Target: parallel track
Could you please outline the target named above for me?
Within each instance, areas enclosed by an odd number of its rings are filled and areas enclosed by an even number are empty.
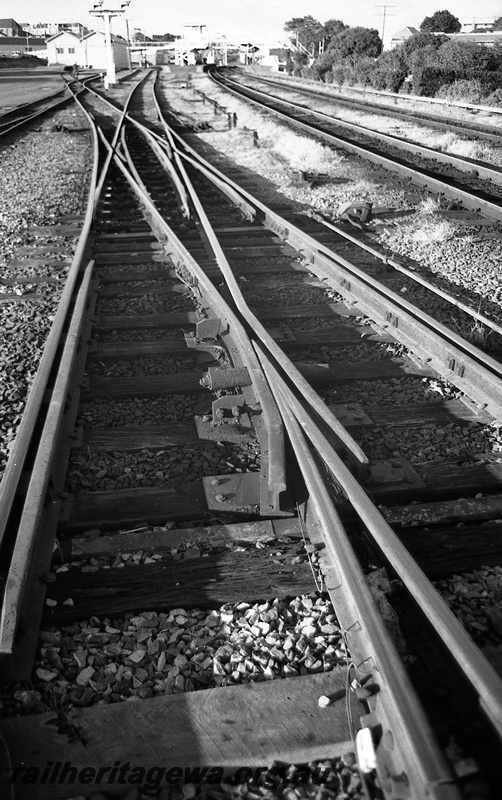
[[[488,123],[477,123],[473,120],[454,119],[455,107],[449,106],[450,118],[429,112],[424,112],[409,108],[402,109],[396,104],[390,105],[373,101],[370,93],[364,95],[364,99],[360,100],[355,96],[345,95],[333,88],[328,89],[318,88],[314,85],[308,86],[297,83],[293,80],[288,80],[260,75],[259,80],[269,85],[292,91],[296,94],[303,94],[307,97],[316,97],[332,101],[337,105],[350,109],[382,115],[409,122],[411,120],[423,123],[424,128],[459,134],[470,139],[488,141],[500,146],[502,139],[502,135],[498,129]],[[397,95],[395,100],[412,101],[416,99],[402,95],[399,99]],[[500,109],[492,108],[494,114],[500,113]],[[426,98],[417,98],[422,99],[426,102]]]
[[[245,86],[221,72],[213,72],[212,77],[217,83],[236,95],[244,97],[262,108],[269,108],[275,116],[288,122],[295,127],[325,141],[396,173],[415,184],[460,203],[463,207],[478,211],[495,220],[502,220],[502,207],[500,186],[502,173],[500,169],[450,155],[390,135],[368,130],[360,126],[336,119],[327,114],[314,111],[298,104],[279,99],[269,92]]]

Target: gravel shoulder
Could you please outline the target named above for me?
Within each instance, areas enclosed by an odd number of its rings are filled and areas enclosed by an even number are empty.
[[[0,474],[5,467],[9,453],[9,444],[13,441],[61,294],[67,272],[75,251],[77,239],[49,237],[38,239],[31,231],[32,226],[51,225],[66,217],[85,213],[92,160],[92,142],[86,119],[80,111],[70,108],[58,112],[28,131],[3,143],[0,150],[0,177],[2,185],[2,206],[0,210]],[[34,247],[41,243],[46,249],[40,262],[32,261],[26,252],[16,257],[21,248]],[[50,282],[38,283],[43,278],[51,278]],[[31,284],[25,282],[31,278],[38,282]],[[7,299],[6,295],[14,295],[14,300]],[[15,258],[15,266],[9,263]],[[56,253],[49,252],[53,246]]]

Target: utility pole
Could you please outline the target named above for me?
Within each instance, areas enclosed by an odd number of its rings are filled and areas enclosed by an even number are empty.
[[[104,7],[104,0],[99,0],[99,3],[94,4],[93,9],[89,13],[93,16],[102,18],[104,22],[105,44],[107,56],[107,73],[105,81],[105,89],[116,84],[116,75],[112,40],[111,35],[111,20],[113,17],[120,16],[125,13],[125,9],[129,6],[130,0],[122,0],[117,3],[119,8],[110,7],[116,4],[112,1],[108,7]]]
[[[131,58],[131,45],[130,41],[129,20],[127,16],[125,17],[126,29],[127,44],[128,62],[128,66],[130,70],[132,65]]]
[[[388,16],[394,16],[394,13],[387,14],[387,9],[393,9],[398,6],[392,5],[378,5],[374,8],[380,8],[384,11],[376,16],[383,16],[382,29],[382,45],[383,47],[385,30],[386,18]]]

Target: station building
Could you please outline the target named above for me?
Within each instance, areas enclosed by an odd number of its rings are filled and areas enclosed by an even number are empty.
[[[226,66],[228,47],[226,36],[219,33],[211,34],[206,31],[207,26],[204,24],[184,25],[182,37],[176,40],[174,54],[175,64],[179,66],[187,66],[207,64],[218,64]]]
[[[90,68],[102,70],[107,69],[107,56],[105,40],[105,33],[97,31],[92,31],[82,37],[68,30],[64,30],[49,38],[46,43],[48,63],[52,65],[58,64],[66,66],[72,66],[76,64],[82,68]],[[112,34],[112,45],[116,70],[129,69],[129,54],[127,41],[119,36]]]

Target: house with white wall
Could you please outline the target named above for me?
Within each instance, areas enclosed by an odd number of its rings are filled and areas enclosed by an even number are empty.
[[[107,70],[107,56],[105,40],[105,33],[97,31],[92,31],[82,38],[70,31],[65,30],[47,39],[48,63],[69,66],[77,65],[82,68],[91,68],[101,70]],[[126,40],[121,37],[112,34],[112,45],[116,70],[129,69],[129,63],[128,46]]]
[[[105,70],[107,67],[107,57],[105,39],[105,33],[98,31],[92,31],[81,40],[82,52],[83,66],[95,69]],[[112,45],[115,67],[117,71],[125,69],[129,69],[129,57],[127,41],[122,37],[112,34]]]
[[[65,30],[50,37],[46,40],[48,64],[59,64],[72,67],[75,63],[79,66],[84,66],[81,61],[81,40],[78,35],[68,30]]]

